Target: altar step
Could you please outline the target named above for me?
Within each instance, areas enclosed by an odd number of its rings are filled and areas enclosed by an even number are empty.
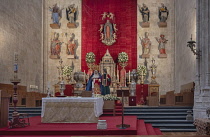
[[[115,108],[115,116],[121,116],[122,114],[122,105],[116,105]],[[114,114],[113,115],[113,110],[111,109],[104,109],[103,111],[103,115],[101,116],[113,116]]]
[[[124,107],[124,114],[127,116],[133,116],[131,115],[137,116],[138,119],[142,119],[143,120],[148,124],[152,124],[153,127],[158,128],[163,132],[192,132],[196,131],[196,130],[193,124],[193,121],[188,121],[186,120],[187,112],[188,110],[192,110],[192,107],[177,107],[171,106],[173,107],[164,106],[158,107],[140,106],[142,107]],[[30,117],[35,116],[40,116],[41,114],[41,107],[33,107],[29,108],[23,107],[17,107],[17,111],[20,113],[28,113]],[[122,112],[122,107],[120,106],[116,106],[116,111],[115,115],[117,116],[121,116]],[[113,110],[105,110],[103,116],[113,116]],[[12,112],[14,111],[13,107],[9,107],[9,119],[13,118],[12,117]]]
[[[142,119],[146,122],[144,123],[148,123],[152,124],[153,127],[158,128],[163,132],[195,132],[196,130],[195,126],[193,124],[194,121],[187,121],[186,118],[188,109],[192,111],[192,107],[186,107],[179,106],[181,107],[173,106],[166,106],[154,107],[146,106],[142,106],[140,107],[124,107],[124,113],[126,116],[130,116],[134,115],[137,116],[138,119]]]
[[[150,124],[145,124],[144,120],[138,120],[137,125],[138,123],[137,135],[162,135],[162,133],[159,128],[155,128]]]

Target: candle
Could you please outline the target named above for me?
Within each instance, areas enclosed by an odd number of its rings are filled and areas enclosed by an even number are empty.
[[[85,69],[84,71],[84,82],[87,82],[85,81],[85,77],[86,73],[85,75]]]
[[[117,80],[119,83],[119,70],[117,70]]]
[[[124,76],[125,80],[124,86],[126,87],[126,70],[125,72],[125,78]]]
[[[17,60],[18,62],[18,55],[15,51],[14,54],[14,72],[17,72],[18,70],[18,65]]]
[[[129,83],[130,81],[130,69],[129,71]]]

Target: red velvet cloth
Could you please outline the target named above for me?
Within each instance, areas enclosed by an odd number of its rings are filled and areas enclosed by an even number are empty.
[[[64,95],[68,96],[72,96],[73,91],[74,89],[72,85],[65,84],[67,85],[65,85],[66,89],[64,91]]]
[[[98,64],[108,49],[116,64],[117,63],[118,53],[122,52],[126,52],[129,57],[128,65],[126,66],[126,70],[137,69],[137,8],[136,6],[138,1],[134,0],[83,0],[82,3],[82,56],[81,58],[82,70],[87,72],[88,68],[85,59],[87,52],[93,52],[96,56],[96,64]],[[115,23],[118,30],[116,34],[117,36],[117,40],[113,45],[109,46],[104,45],[100,40],[100,32],[98,31],[100,28],[100,24],[105,24],[106,20],[102,20],[102,14],[105,12],[112,12],[115,16],[113,22],[110,18],[110,22]]]
[[[143,92],[144,104],[146,104],[146,98],[148,95],[148,84],[142,84],[144,85],[138,84],[136,86],[136,103],[139,104],[143,101],[141,101],[141,97],[142,91],[141,93],[142,89],[143,87]]]

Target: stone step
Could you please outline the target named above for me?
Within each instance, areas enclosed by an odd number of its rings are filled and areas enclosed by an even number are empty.
[[[169,123],[173,124],[178,123],[185,123],[183,124],[187,123],[191,124],[195,121],[180,120],[165,120],[162,119],[158,120],[145,120],[145,123],[153,123],[151,124],[155,123],[153,124],[160,123]]]
[[[172,113],[166,113],[168,112],[162,113],[160,112],[146,113],[147,112],[143,113],[144,112],[135,113],[129,112],[131,113],[124,112],[125,115],[138,115],[136,116],[143,115],[151,116],[155,115],[158,116],[156,115],[167,116],[172,116],[170,115],[175,116],[176,115],[177,117],[177,115],[181,116],[185,116],[188,114],[186,113],[179,112],[175,113],[176,112]]]
[[[146,120],[150,119],[150,120],[154,119],[152,120],[162,119],[160,120],[166,119],[170,119],[171,120],[175,119],[180,120],[186,120],[186,116],[137,116],[138,119],[142,119]]]
[[[196,132],[196,129],[182,129],[170,128],[164,129],[160,128],[161,132]]]

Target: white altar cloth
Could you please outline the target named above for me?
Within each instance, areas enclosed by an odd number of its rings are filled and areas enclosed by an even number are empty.
[[[97,118],[102,114],[103,114],[103,105],[104,103],[103,98],[83,97],[51,97],[49,98],[42,98],[42,114],[41,112],[42,122],[45,123],[63,122],[76,123],[82,123],[82,122],[86,123],[97,122]]]

